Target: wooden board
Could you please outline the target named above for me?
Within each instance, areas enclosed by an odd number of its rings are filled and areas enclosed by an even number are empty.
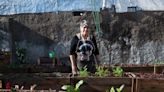
[[[0,89],[2,89],[2,80],[0,80]]]
[[[164,79],[136,79],[136,85],[135,92],[164,92]]]
[[[130,72],[139,73],[154,73],[154,66],[153,65],[151,66],[139,66],[125,67],[123,65],[122,69],[126,72]],[[164,65],[156,65],[156,70],[155,68],[156,72],[157,73],[162,73],[164,69]],[[112,71],[112,67],[106,67],[111,71]]]

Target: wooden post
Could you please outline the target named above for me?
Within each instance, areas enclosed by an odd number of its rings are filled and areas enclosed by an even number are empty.
[[[156,74],[156,64],[154,64],[154,74]]]
[[[139,81],[136,77],[136,84],[135,91],[137,92],[141,91],[138,89],[140,89],[139,85],[140,87]]]
[[[0,79],[0,89],[2,89],[2,81]]]

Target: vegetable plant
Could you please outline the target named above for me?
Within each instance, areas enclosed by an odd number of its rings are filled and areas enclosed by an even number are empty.
[[[26,49],[24,48],[16,48],[16,54],[18,59],[21,63],[25,63],[26,53]]]
[[[79,73],[81,77],[85,77],[89,76],[89,72],[87,71],[87,67],[85,66],[81,69],[80,69]]]
[[[124,87],[124,85],[119,86],[121,87],[115,89],[114,87],[111,87],[110,91],[109,89],[107,89],[106,92],[122,92],[122,91]]]
[[[108,71],[110,70],[103,68],[105,67],[99,66],[98,67],[97,65],[95,74],[100,77],[104,77],[108,76],[110,72]]]
[[[123,70],[120,66],[117,66],[112,69],[113,73],[113,74],[115,77],[119,77],[123,76],[124,71]]]
[[[15,42],[16,49],[16,53],[15,51],[18,61],[19,59],[19,63],[25,63],[26,57],[26,49],[24,48],[20,48],[17,42]]]
[[[75,87],[72,85],[66,85],[62,86],[62,89],[67,91],[68,92],[80,92],[80,87],[84,82],[85,81],[81,80],[77,83],[76,83]]]

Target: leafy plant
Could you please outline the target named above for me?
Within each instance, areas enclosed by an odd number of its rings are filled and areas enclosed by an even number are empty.
[[[81,80],[77,83],[76,83],[75,87],[72,85],[66,85],[62,86],[62,89],[67,91],[68,92],[80,92],[80,87],[84,82],[85,81]]]
[[[19,42],[15,42],[16,49],[16,53],[15,51],[18,61],[19,59],[19,63],[25,63],[26,55],[26,49],[24,48],[20,48],[19,44],[17,43]]]
[[[157,65],[164,64],[164,61],[159,60],[155,60],[153,63],[155,64],[153,65]]]
[[[100,77],[104,77],[108,76],[110,72],[108,71],[110,70],[103,68],[105,67],[99,66],[95,68],[97,69],[96,70],[95,74]]]
[[[111,87],[111,89],[107,89],[106,92],[122,92],[122,91],[124,87],[124,85],[119,86],[121,87],[115,89],[114,87]]]
[[[51,50],[49,53],[49,57],[53,60],[53,64],[57,63],[55,62],[55,58],[56,54],[54,50]]]
[[[81,69],[80,69],[79,73],[81,77],[85,77],[89,76],[89,72],[87,71],[87,67],[85,66]]]
[[[112,68],[113,74],[115,77],[119,77],[123,76],[124,71],[123,70],[120,66],[116,66],[118,67],[114,67],[113,70]]]
[[[18,59],[21,63],[25,63],[26,51],[26,49],[24,48],[16,48],[16,54]]]

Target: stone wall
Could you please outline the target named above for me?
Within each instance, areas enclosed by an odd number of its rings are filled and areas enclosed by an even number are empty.
[[[39,57],[48,56],[48,52],[53,49],[56,51],[56,55],[58,59],[62,61],[62,58],[68,57],[69,55],[70,42],[72,38],[75,34],[79,32],[79,21],[82,19],[86,19],[90,21],[91,27],[92,32],[96,35],[97,42],[99,49],[100,53],[100,57],[103,64],[107,64],[112,63],[112,64],[121,63],[133,63],[137,64],[142,63],[150,63],[156,60],[164,61],[164,12],[152,12],[154,11],[148,12],[144,11],[124,13],[111,13],[108,9],[100,12],[101,20],[101,33],[98,37],[95,30],[95,26],[93,20],[92,14],[89,12],[84,16],[73,16],[71,12],[46,13],[36,14],[26,14],[7,16],[0,16],[0,22],[3,23],[3,19],[9,19],[10,17],[9,25],[10,30],[8,30],[12,35],[12,39],[13,43],[17,42],[19,47],[27,49],[27,62],[36,63],[36,61]],[[1,46],[2,48],[2,43]]]

